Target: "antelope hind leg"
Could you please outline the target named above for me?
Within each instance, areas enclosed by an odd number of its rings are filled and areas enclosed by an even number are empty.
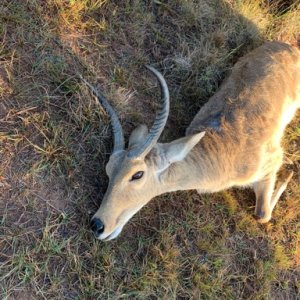
[[[272,197],[270,207],[271,205],[271,210],[272,212],[274,208],[280,197],[285,190],[287,186],[293,175],[293,171],[285,170],[281,170],[283,171],[279,172],[278,179],[276,186],[277,186],[274,192]]]

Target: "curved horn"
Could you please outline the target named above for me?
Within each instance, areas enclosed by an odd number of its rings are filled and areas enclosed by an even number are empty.
[[[89,87],[93,94],[98,100],[105,110],[109,115],[110,116],[113,135],[113,144],[114,144],[112,153],[113,153],[124,150],[125,145],[124,140],[124,136],[122,127],[118,117],[116,113],[112,107],[103,95],[98,91],[88,82],[80,75],[79,75],[82,81]]]
[[[156,117],[154,123],[147,136],[143,144],[139,146],[135,149],[133,149],[126,155],[130,158],[145,157],[153,147],[156,143],[162,132],[166,124],[169,112],[169,92],[167,84],[164,78],[161,73],[154,68],[150,66],[146,65],[146,68],[152,72],[155,75],[159,82],[161,90],[161,98],[160,107],[157,113],[156,112]]]

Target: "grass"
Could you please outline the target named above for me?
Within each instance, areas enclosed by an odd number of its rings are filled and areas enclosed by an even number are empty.
[[[300,152],[299,115],[288,128],[283,142],[287,156],[293,163],[294,177],[274,212],[274,220],[265,226],[259,225],[253,218],[254,195],[248,190],[231,190],[211,195],[199,195],[195,192],[178,192],[162,196],[154,200],[132,219],[116,242],[104,243],[94,240],[88,225],[90,217],[98,207],[107,185],[104,168],[111,149],[111,135],[107,116],[77,79],[77,72],[84,74],[102,90],[117,110],[127,135],[140,122],[153,120],[157,91],[142,65],[148,62],[163,71],[171,92],[171,114],[162,141],[180,137],[196,112],[216,90],[237,59],[266,40],[278,39],[299,45],[300,22],[299,1],[231,1],[227,0],[199,1],[141,1],[81,0],[75,1],[49,0],[41,2],[36,0],[19,1],[3,0],[0,5],[0,195],[0,299],[299,299],[300,281],[300,217],[299,208]]]

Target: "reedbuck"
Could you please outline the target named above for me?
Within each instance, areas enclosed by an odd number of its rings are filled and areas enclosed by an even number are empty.
[[[110,240],[116,238],[130,218],[155,196],[168,192],[195,189],[200,193],[210,193],[233,187],[252,187],[256,196],[255,215],[259,222],[264,223],[270,221],[273,209],[292,176],[292,172],[286,171],[283,179],[278,181],[275,189],[277,173],[283,163],[283,151],[280,143],[286,126],[292,119],[296,111],[300,106],[300,50],[280,42],[268,42],[241,59],[233,68],[231,74],[224,82],[219,89],[199,111],[186,131],[186,136],[169,143],[157,143],[166,123],[169,111],[169,94],[167,85],[162,75],[152,67],[146,67],[158,78],[162,95],[161,104],[150,132],[144,124],[133,131],[129,139],[128,150],[124,149],[124,139],[121,125],[115,112],[103,96],[98,93],[89,83],[85,81],[110,116],[113,134],[114,148],[105,169],[109,179],[109,184],[100,208],[91,219],[91,227],[96,237],[101,240]]]

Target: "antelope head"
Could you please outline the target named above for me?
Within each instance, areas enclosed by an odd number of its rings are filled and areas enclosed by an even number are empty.
[[[110,116],[113,135],[113,140],[114,144],[112,153],[106,166],[106,172],[109,178],[109,184],[100,207],[91,220],[91,227],[97,239],[104,240],[112,240],[118,236],[129,219],[154,197],[163,193],[173,190],[166,182],[168,176],[164,176],[171,164],[183,160],[188,153],[199,141],[203,135],[202,133],[182,138],[167,144],[156,143],[165,126],[169,112],[169,92],[166,82],[161,74],[151,66],[146,67],[157,77],[161,90],[161,102],[153,125],[149,132],[146,125],[141,125],[134,130],[130,136],[127,151],[125,147],[123,131],[119,120],[116,113],[105,98],[105,97],[95,90],[94,87],[84,80],[94,94]]]

